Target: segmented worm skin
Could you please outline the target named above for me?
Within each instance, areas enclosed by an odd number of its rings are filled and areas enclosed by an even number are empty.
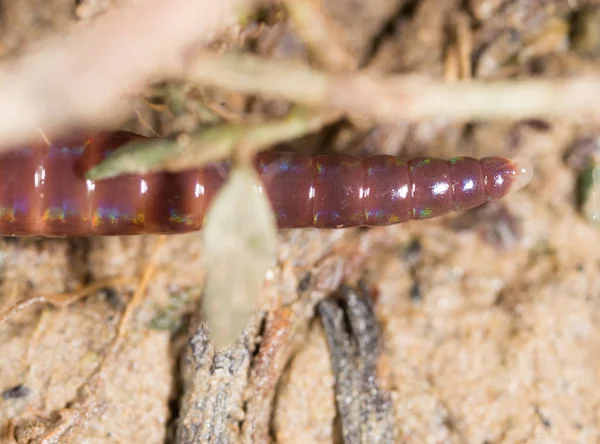
[[[42,144],[0,154],[0,235],[80,236],[85,235],[126,235],[146,233],[182,233],[201,229],[211,201],[226,179],[229,166],[226,162],[214,163],[203,168],[174,173],[161,172],[144,175],[128,175],[95,182],[84,180],[84,173],[120,146],[139,136],[124,132],[111,132],[50,145]],[[493,157],[479,160],[467,157],[459,157],[449,161],[433,158],[419,158],[408,160],[382,155],[359,159],[345,155],[328,155],[312,156],[275,152],[263,152],[256,157],[256,167],[275,213],[279,228],[377,226],[399,223],[411,219],[423,219],[441,215],[453,210],[464,210],[504,196],[509,192],[516,176],[515,165],[508,159]]]

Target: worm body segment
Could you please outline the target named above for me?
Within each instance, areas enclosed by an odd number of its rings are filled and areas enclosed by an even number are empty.
[[[124,132],[100,133],[85,140],[73,140],[42,147],[31,147],[0,154],[0,235],[80,236],[85,235],[126,235],[146,233],[182,233],[201,229],[212,199],[227,178],[229,163],[220,162],[178,173],[161,172],[142,175],[128,175],[95,182],[84,179],[84,173],[119,147],[139,136]],[[310,156],[290,153],[264,152],[256,157],[255,164],[275,214],[279,228],[332,228],[391,225],[413,219],[425,219],[478,206],[492,199],[498,199],[526,184],[531,176],[531,166],[526,162],[494,157],[480,159],[460,157],[448,161],[434,158],[417,158],[408,160],[382,155],[360,159],[345,155]]]

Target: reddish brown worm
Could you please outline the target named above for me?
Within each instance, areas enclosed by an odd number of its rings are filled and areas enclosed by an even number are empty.
[[[19,236],[39,236],[128,235],[146,233],[182,233],[201,229],[212,199],[227,178],[228,162],[220,162],[178,173],[159,172],[142,175],[127,175],[95,182],[84,179],[84,173],[119,147],[140,136],[124,132],[110,132],[61,143],[33,145],[0,154],[0,235]],[[274,211],[279,228],[332,228],[391,225],[413,219],[426,219],[452,211],[473,208],[493,199],[498,199],[528,183],[532,173],[531,163],[525,160],[513,160],[497,157],[478,159],[463,157],[446,160],[430,158],[401,159],[393,156],[379,155],[361,159],[342,154],[313,156],[276,152],[263,152],[256,157],[256,167]]]

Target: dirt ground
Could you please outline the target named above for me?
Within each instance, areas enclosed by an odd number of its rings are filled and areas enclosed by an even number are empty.
[[[222,353],[212,350],[194,317],[204,281],[201,238],[198,233],[168,237],[158,252],[158,265],[123,346],[98,379],[93,376],[104,356],[135,286],[109,285],[68,306],[39,305],[25,309],[0,324],[0,434],[2,442],[121,443],[206,442],[342,442],[347,417],[335,398],[350,393],[336,383],[335,358],[326,312],[315,307],[343,284],[356,289],[361,281],[373,299],[379,356],[375,364],[382,415],[366,420],[390,429],[376,437],[411,443],[588,443],[600,441],[600,278],[600,230],[578,204],[583,198],[581,180],[600,151],[600,131],[590,122],[534,120],[464,123],[429,121],[371,127],[363,122],[341,122],[285,146],[302,152],[336,151],[360,155],[381,154],[449,156],[525,155],[536,165],[532,184],[500,202],[492,202],[479,209],[435,219],[375,229],[295,230],[279,233],[278,266],[270,271],[265,298],[269,313],[264,321],[254,318],[239,343]],[[387,73],[420,73],[453,81],[472,78],[491,79],[553,78],[600,72],[600,1],[538,0],[324,0],[326,12],[340,30],[360,66]],[[143,273],[158,240],[156,236],[62,240],[6,239],[0,241],[0,310],[25,297],[74,291],[80,286],[118,277],[131,279]],[[248,101],[235,94],[170,83],[151,90],[124,128],[167,136],[193,130],[209,120],[277,116],[288,108],[278,101]],[[98,0],[1,0],[0,48],[5,58],[17,57],[45,37],[84,26],[121,3]],[[272,57],[309,59],[307,47],[278,11],[267,11],[263,24],[250,23],[244,40],[220,44]]]

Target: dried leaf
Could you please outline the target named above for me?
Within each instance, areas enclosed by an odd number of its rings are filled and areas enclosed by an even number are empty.
[[[233,342],[244,328],[257,304],[267,270],[273,266],[276,252],[276,222],[269,202],[262,184],[256,172],[249,165],[233,169],[227,182],[216,197],[208,214],[204,230],[205,260],[207,276],[203,298],[203,310],[212,335],[212,340],[217,348],[225,347]]]

